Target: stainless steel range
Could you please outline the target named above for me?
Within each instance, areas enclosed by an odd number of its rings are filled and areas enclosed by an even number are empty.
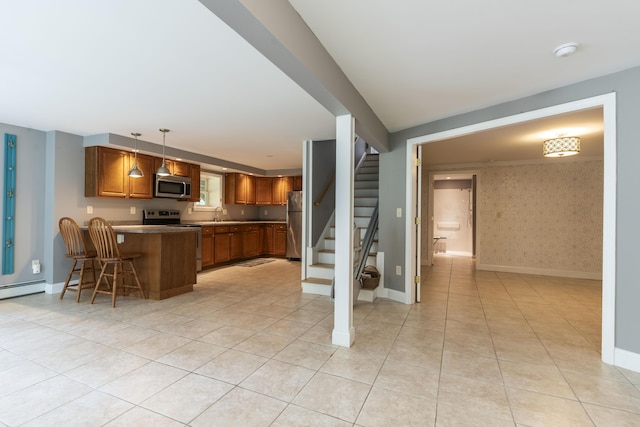
[[[196,247],[196,271],[199,272],[202,270],[202,262],[201,258],[202,248],[202,235],[201,226],[196,224],[181,224],[180,210],[165,209],[167,210],[145,209],[143,212],[143,217],[142,221],[143,225],[162,225],[186,227],[192,227],[197,232]]]

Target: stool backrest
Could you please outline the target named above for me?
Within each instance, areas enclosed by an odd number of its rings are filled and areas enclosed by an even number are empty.
[[[59,226],[60,232],[65,243],[67,254],[66,252],[66,257],[81,256],[86,254],[86,245],[81,231],[77,223],[72,218],[64,217],[59,220]]]
[[[89,222],[89,232],[93,243],[96,249],[98,258],[104,260],[115,259],[120,258],[120,254],[114,230],[108,221],[99,217],[94,217]]]

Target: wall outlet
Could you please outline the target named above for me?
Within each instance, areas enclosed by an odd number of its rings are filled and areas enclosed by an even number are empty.
[[[264,211],[264,215],[268,215],[268,210],[265,209]]]
[[[89,214],[93,214],[93,207],[94,206],[88,205],[86,209],[88,215]]]
[[[240,212],[241,215],[244,215],[244,212],[246,211],[242,210]]]
[[[227,215],[228,212],[226,208],[224,208],[223,211],[223,215]]]
[[[125,239],[125,238],[124,234],[117,234],[117,243],[120,244],[124,243]]]
[[[32,260],[32,270],[33,274],[39,274],[41,271],[39,260]]]
[[[187,210],[189,215],[191,215],[193,213],[193,209],[190,207],[189,206],[188,210]]]
[[[402,208],[397,208],[396,211],[396,217],[401,218],[402,216]]]
[[[130,208],[130,214],[135,215],[136,213],[136,208],[137,207],[133,206],[131,207]]]
[[[396,275],[400,276],[401,274],[402,276],[402,270],[401,266],[396,266]]]

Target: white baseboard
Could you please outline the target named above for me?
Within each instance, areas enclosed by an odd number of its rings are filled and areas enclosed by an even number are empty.
[[[640,373],[640,354],[632,352],[618,348],[614,348],[614,365],[619,367]]]
[[[49,284],[47,283],[44,290],[46,294],[57,294],[61,293],[63,288],[64,288],[64,282],[58,282],[60,283]],[[79,283],[78,282],[77,280],[70,282],[70,285],[75,284]]]
[[[402,292],[391,289],[379,287],[377,295],[378,297],[390,299],[394,301],[400,302],[406,304],[411,304],[414,302],[406,300],[409,298],[404,292]]]
[[[506,266],[502,265],[476,264],[476,270],[491,271],[522,274],[533,275],[549,276],[596,280],[602,280],[602,273],[595,273],[565,270],[551,269],[545,269],[529,267]]]

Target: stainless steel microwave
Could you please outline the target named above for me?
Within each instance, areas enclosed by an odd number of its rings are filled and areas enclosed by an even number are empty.
[[[191,180],[189,177],[171,176],[162,176],[156,175],[155,177],[154,196],[161,198],[170,198],[182,200],[188,200],[191,196]]]

